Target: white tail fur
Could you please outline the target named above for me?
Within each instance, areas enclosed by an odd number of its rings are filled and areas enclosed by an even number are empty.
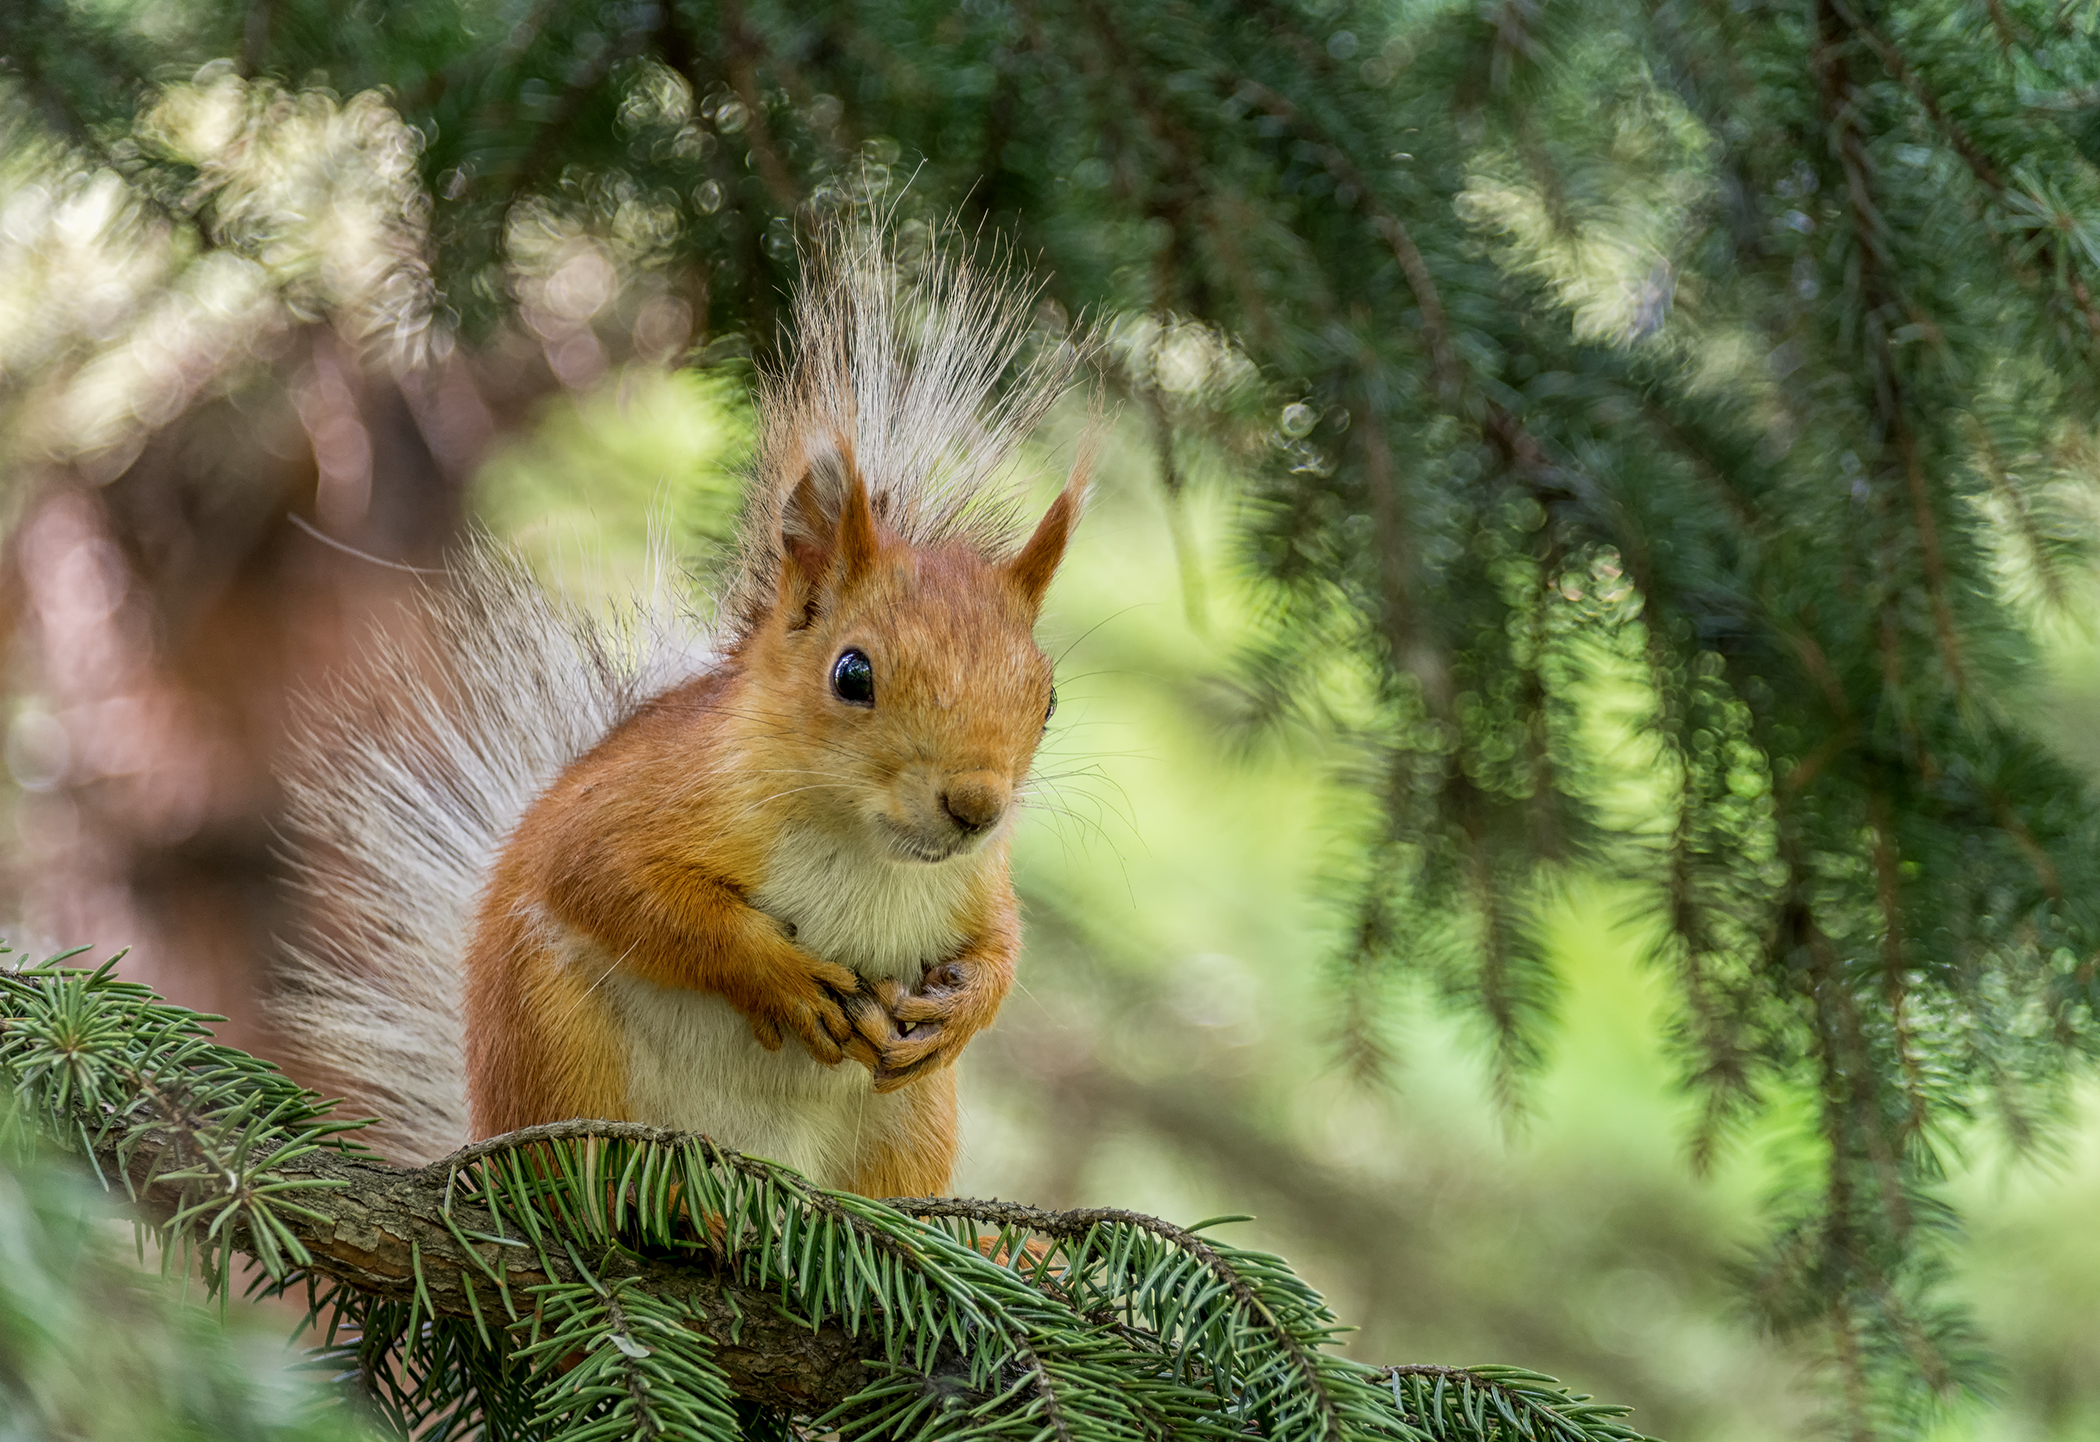
[[[1011,544],[1014,511],[1004,471],[1014,449],[1066,387],[1078,358],[1073,346],[1055,342],[1027,356],[1034,288],[935,251],[914,277],[902,278],[887,235],[867,226],[836,226],[810,253],[796,304],[795,362],[760,386],[761,434],[737,550],[722,574],[718,638],[697,637],[667,597],[640,604],[627,622],[599,620],[547,592],[516,559],[487,542],[472,544],[416,606],[409,625],[377,643],[358,675],[305,702],[284,779],[293,881],[310,920],[283,958],[273,1016],[300,1073],[346,1098],[345,1112],[380,1118],[368,1137],[374,1148],[402,1162],[428,1163],[470,1141],[459,971],[475,906],[499,849],[539,792],[650,696],[694,674],[735,642],[773,600],[784,504],[803,474],[851,444],[878,515],[914,544],[962,539],[995,556]]]
[[[376,1149],[402,1162],[428,1162],[466,1143],[469,1130],[459,968],[479,891],[502,843],[539,791],[652,693],[678,679],[666,608],[653,608],[635,630],[600,622],[548,594],[515,559],[484,543],[466,549],[445,584],[430,586],[415,609],[414,625],[377,642],[360,677],[305,701],[284,781],[293,875],[310,923],[284,957],[273,1017],[311,1080],[345,1096],[349,1111],[381,1119],[369,1138]]]

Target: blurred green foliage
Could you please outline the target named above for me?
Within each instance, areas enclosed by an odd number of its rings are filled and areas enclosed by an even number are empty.
[[[477,497],[480,519],[534,561],[546,579],[579,597],[601,599],[650,584],[632,569],[657,537],[669,552],[700,568],[711,551],[729,543],[740,489],[735,471],[749,439],[748,416],[724,382],[690,371],[663,374],[638,368],[598,392],[553,400],[527,434],[512,438],[492,455]]]
[[[181,1275],[168,1280],[141,1271],[131,1255],[131,1232],[114,1204],[68,1160],[36,1156],[11,1118],[0,1164],[0,1437],[10,1442],[145,1442],[346,1442],[357,1434],[341,1421],[313,1421],[308,1382],[287,1371],[278,1328],[243,1313],[239,1327],[226,1328],[219,1310],[182,1297]]]

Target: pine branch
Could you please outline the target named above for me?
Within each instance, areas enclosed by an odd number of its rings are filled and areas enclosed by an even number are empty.
[[[1211,1243],[1189,1230],[1126,1211],[1051,1212],[942,1198],[885,1204],[819,1188],[787,1169],[689,1136],[629,1123],[568,1121],[487,1139],[424,1169],[398,1169],[359,1152],[320,1100],[254,1059],[211,1042],[203,1019],[111,974],[46,967],[0,976],[0,1073],[12,1086],[7,1117],[84,1152],[107,1181],[121,1182],[166,1245],[200,1251],[207,1280],[224,1287],[236,1251],[263,1264],[262,1291],[307,1287],[326,1358],[361,1380],[369,1399],[402,1430],[442,1439],[471,1430],[593,1441],[609,1437],[793,1435],[794,1420],[853,1439],[1054,1438],[1083,1442],[1243,1436],[1479,1442],[1514,1431],[1560,1442],[1628,1442],[1622,1409],[1595,1405],[1527,1372],[1482,1368],[1439,1381],[1434,1394],[1326,1350],[1340,1327],[1322,1301],[1280,1259]]]
[[[320,1148],[275,1167],[275,1182],[312,1185],[289,1229],[306,1253],[304,1272],[343,1283],[367,1297],[420,1305],[428,1315],[470,1322],[492,1309],[483,1292],[506,1291],[521,1298],[548,1286],[592,1290],[592,1275],[568,1258],[482,1240],[501,1234],[495,1216],[486,1208],[448,1195],[452,1160],[419,1170],[400,1169],[371,1158]],[[684,1310],[698,1331],[715,1344],[714,1359],[739,1396],[797,1412],[827,1409],[867,1383],[866,1361],[882,1352],[835,1326],[816,1329],[782,1313],[768,1292],[738,1285],[685,1263],[627,1259],[604,1268],[607,1287],[632,1288]],[[147,1221],[174,1226],[194,1202],[185,1192],[186,1175],[168,1169],[181,1153],[174,1137],[157,1137],[126,1150],[113,1140],[98,1145],[90,1155],[105,1175],[124,1180]],[[501,1146],[607,1134],[615,1129],[603,1122],[534,1128],[494,1140]],[[253,1230],[243,1223],[229,1231],[232,1249],[264,1257]]]
[[[1896,47],[1843,0],[1830,0],[1832,12],[1869,46],[1893,78],[1908,89],[1934,125],[1988,195],[2000,205],[2007,205],[2012,195],[1999,166],[1949,113],[1938,95]],[[2045,272],[2061,275],[2091,336],[2100,341],[2100,314],[2076,252],[2053,234],[2044,231],[2039,241],[2038,255],[2045,263]],[[1993,20],[2003,18],[1998,4],[1992,4]]]

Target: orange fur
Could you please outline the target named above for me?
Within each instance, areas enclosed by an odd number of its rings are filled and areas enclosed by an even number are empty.
[[[650,1115],[637,1097],[671,1095],[685,1080],[634,1071],[693,1032],[678,997],[701,992],[726,1000],[766,1051],[800,1046],[823,1068],[864,1068],[867,1096],[848,1089],[853,1156],[821,1181],[881,1196],[945,1191],[957,1144],[953,1062],[970,1037],[992,1021],[1012,981],[1020,932],[1006,855],[1016,792],[1031,765],[1050,701],[1050,666],[1031,636],[1041,601],[1079,512],[1084,480],[1077,474],[1018,555],[1002,564],[963,541],[913,547],[882,523],[846,447],[814,464],[783,509],[776,596],[716,670],[652,700],[565,771],[528,811],[501,852],[478,912],[465,967],[469,1094],[476,1137],[578,1115],[681,1125],[680,1115]],[[833,692],[832,669],[848,647],[873,664],[874,704],[856,706]],[[689,1057],[695,1077],[725,1064],[724,1055]]]

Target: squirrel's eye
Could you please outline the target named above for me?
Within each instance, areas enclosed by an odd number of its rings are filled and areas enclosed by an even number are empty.
[[[1057,694],[1054,683],[1050,691],[1049,700],[1044,722],[1045,727],[1054,715],[1057,708]]]
[[[848,649],[840,654],[832,669],[831,682],[835,694],[842,700],[855,705],[872,706],[875,700],[873,670],[871,662],[865,654],[857,649]]]

